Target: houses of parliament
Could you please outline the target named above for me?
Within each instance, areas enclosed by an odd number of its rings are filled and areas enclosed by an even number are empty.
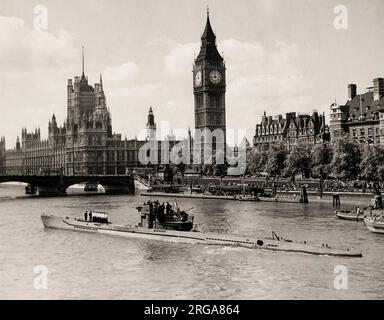
[[[150,107],[146,127],[150,133],[145,140],[121,138],[121,134],[113,134],[111,113],[108,108],[101,75],[98,83],[91,86],[84,72],[84,53],[83,51],[82,75],[68,80],[67,87],[67,117],[62,126],[58,124],[54,114],[48,124],[48,139],[42,139],[40,129],[30,132],[24,127],[21,133],[21,140],[18,136],[14,149],[6,150],[4,136],[0,141],[0,174],[15,175],[42,175],[47,174],[82,175],[103,175],[126,174],[127,170],[143,166],[139,160],[139,150],[145,144],[156,129],[153,111]],[[200,52],[194,62],[193,75],[194,108],[195,114],[195,129],[210,130],[221,129],[224,135],[215,142],[214,149],[220,146],[226,146],[225,137],[225,63],[216,46],[216,38],[211,26],[208,11],[206,23],[202,36]],[[196,144],[197,152],[203,155],[208,145],[203,135]],[[177,142],[173,139],[170,148]],[[190,134],[187,138],[192,146]],[[163,153],[159,149],[159,157]]]

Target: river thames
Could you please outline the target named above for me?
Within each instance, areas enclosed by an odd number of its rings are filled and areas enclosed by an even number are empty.
[[[44,229],[40,219],[42,212],[61,216],[82,217],[85,210],[96,210],[109,212],[111,222],[136,224],[139,218],[135,207],[149,198],[137,195],[110,196],[104,195],[45,198],[24,196],[24,186],[0,185],[0,299],[382,299],[384,295],[384,235],[374,234],[368,231],[362,222],[344,221],[336,218],[330,203],[293,204],[186,199],[178,199],[178,204],[185,209],[192,207],[197,229],[203,231],[252,237],[271,235],[272,230],[288,239],[340,245],[356,249],[363,253],[363,258],[353,258],[318,256],[295,253],[273,252],[243,248],[188,244],[139,239],[130,239],[86,233]],[[348,288],[339,290],[334,288],[335,268],[338,264],[346,267]],[[48,272],[47,289],[35,289],[35,266],[44,266]],[[163,197],[160,201],[169,200]]]

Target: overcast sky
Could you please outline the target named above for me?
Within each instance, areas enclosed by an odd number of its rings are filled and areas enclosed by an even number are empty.
[[[0,0],[0,136],[5,135],[8,149],[12,147],[24,124],[30,131],[40,125],[43,136],[47,136],[48,121],[54,112],[60,124],[66,118],[66,80],[81,74],[81,45],[85,46],[85,70],[91,84],[97,82],[101,71],[108,105],[112,114],[113,131],[133,139],[145,126],[149,105],[153,108],[158,128],[161,121],[168,121],[173,129],[194,127],[192,68],[194,57],[199,51],[200,39],[205,24],[207,3],[210,8],[210,16],[220,52],[224,52],[227,69],[227,85],[226,102],[227,128],[246,128],[247,137],[251,142],[255,126],[259,122],[264,110],[271,115],[291,111],[311,113],[314,109],[326,113],[328,121],[329,107],[336,97],[338,103],[345,103],[347,96],[347,83],[357,83],[359,93],[372,84],[372,78],[384,76],[384,18],[384,0],[355,1],[311,0],[229,0],[223,1],[201,0],[92,0],[40,1]],[[48,29],[40,32],[34,28],[34,7],[40,4],[46,6],[48,13]],[[334,26],[334,7],[343,4],[348,10],[348,29],[337,30]]]

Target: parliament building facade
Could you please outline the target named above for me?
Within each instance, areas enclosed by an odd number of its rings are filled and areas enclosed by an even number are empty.
[[[48,124],[48,139],[42,139],[40,128],[32,132],[28,132],[26,128],[22,128],[21,139],[17,138],[16,146],[12,149],[6,150],[5,137],[0,138],[0,174],[15,175],[49,175],[53,174],[76,175],[107,175],[126,174],[128,169],[149,167],[154,163],[142,164],[139,160],[139,149],[149,141],[155,139],[156,133],[156,126],[152,108],[150,108],[146,126],[148,133],[145,140],[131,139],[122,139],[121,134],[115,134],[112,130],[112,117],[108,108],[101,75],[98,84],[90,85],[84,73],[84,53],[82,75],[68,80],[67,87],[67,117],[63,125],[59,125],[54,114]],[[211,26],[208,13],[202,38],[200,53],[194,62],[193,75],[194,104],[195,108],[195,128],[202,130],[206,129],[212,131],[220,128],[224,133],[223,139],[213,142],[213,155],[220,144],[225,149],[226,144],[225,135],[225,64],[216,47],[216,38]],[[162,163],[162,158],[169,158],[172,147],[179,142],[169,134],[166,145],[156,139],[157,149],[157,164]],[[189,153],[195,152],[200,153],[204,164],[203,156],[209,146],[204,134],[194,147],[191,132],[183,141],[188,143],[190,147]]]

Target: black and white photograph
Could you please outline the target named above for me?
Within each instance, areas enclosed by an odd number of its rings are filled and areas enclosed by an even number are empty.
[[[141,300],[139,314],[151,320],[163,315],[170,319],[212,316],[240,316],[243,307],[230,301],[267,300],[380,300],[384,298],[384,68],[384,1],[380,0],[80,0],[0,0],[0,300]],[[187,308],[164,306],[164,301],[190,301]]]

